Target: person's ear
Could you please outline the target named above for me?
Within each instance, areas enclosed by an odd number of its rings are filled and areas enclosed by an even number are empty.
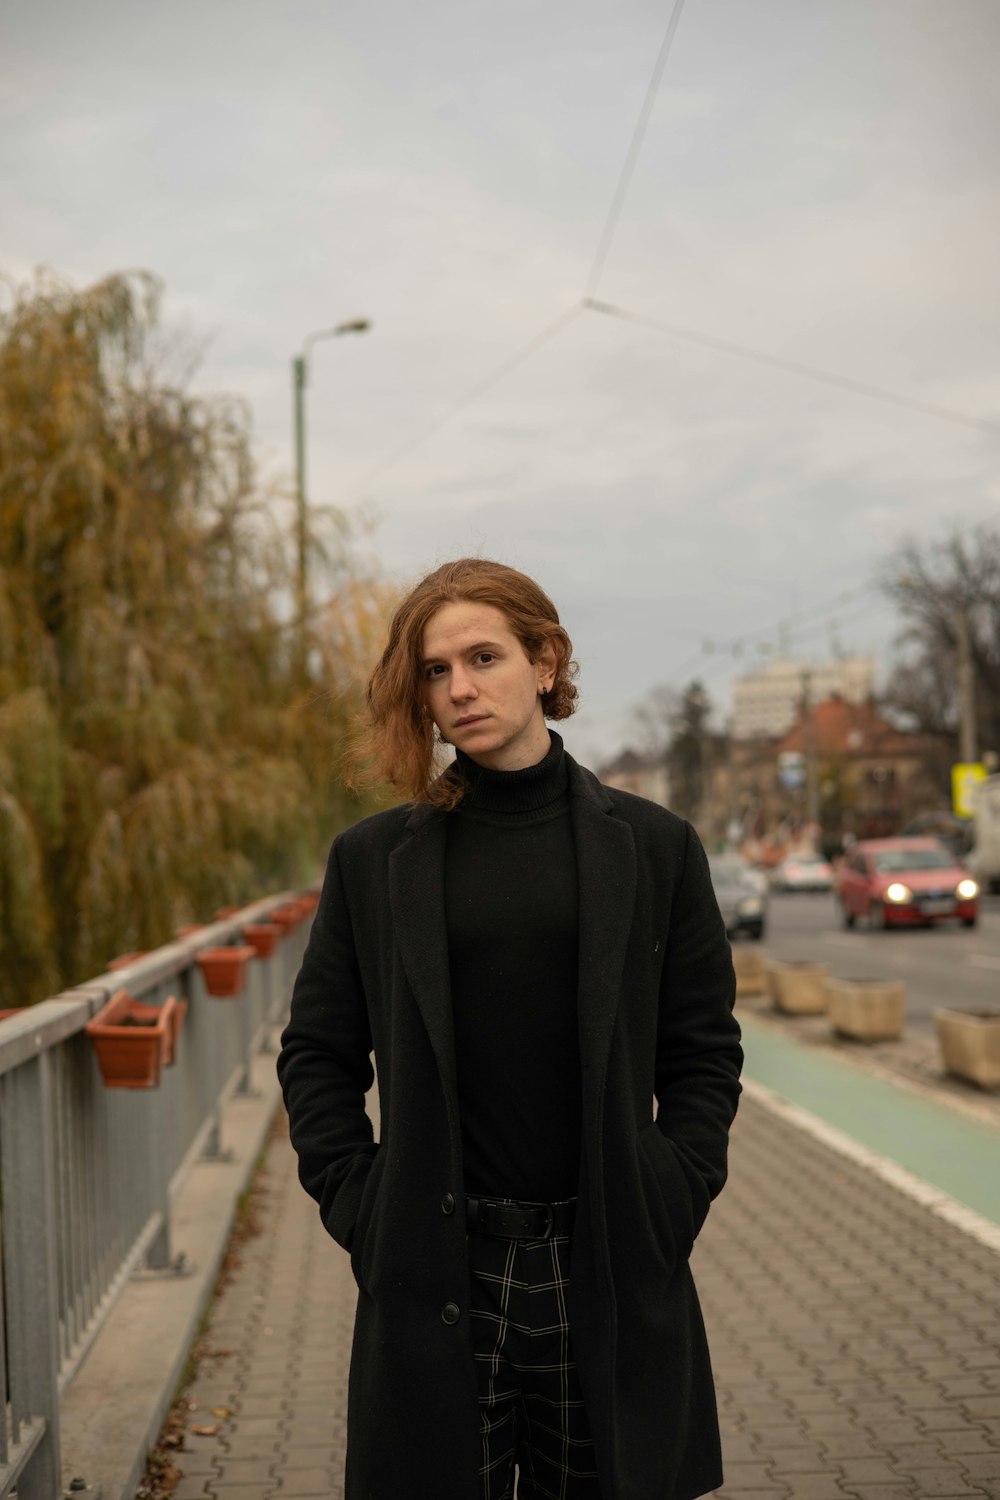
[[[539,654],[536,663],[538,689],[539,693],[543,695],[551,691],[554,684],[556,672],[556,653],[552,642],[546,642]]]

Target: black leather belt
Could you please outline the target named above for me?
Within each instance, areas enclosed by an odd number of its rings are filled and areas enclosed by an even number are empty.
[[[466,1202],[467,1227],[470,1233],[510,1239],[531,1241],[551,1239],[555,1235],[569,1235],[572,1230],[577,1202],[576,1198],[551,1204],[537,1203],[501,1198],[467,1197]]]

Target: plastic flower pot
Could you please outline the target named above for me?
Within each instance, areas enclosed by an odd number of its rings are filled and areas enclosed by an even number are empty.
[[[284,929],[280,924],[272,922],[247,924],[242,930],[243,936],[247,943],[253,947],[258,958],[268,958],[273,954],[278,942],[284,934]]]
[[[161,1067],[173,1059],[176,1037],[180,1022],[176,1017],[177,1002],[171,995],[160,1007],[135,1000],[126,989],[116,992],[87,1024],[85,1030],[95,1049],[105,1086],[123,1088],[152,1088],[159,1085]]]
[[[946,1071],[986,1089],[1000,1088],[1000,1009],[976,1008],[964,1009],[948,1008],[935,1010],[933,1017],[943,1063]]]
[[[247,962],[256,956],[256,949],[250,945],[202,949],[196,956],[202,971],[207,991],[210,996],[221,998],[236,997],[245,986]]]
[[[863,1041],[891,1040],[902,1036],[905,1011],[905,987],[902,981],[863,978],[855,979],[829,978],[826,983],[829,1019],[834,1030],[840,1035]]]

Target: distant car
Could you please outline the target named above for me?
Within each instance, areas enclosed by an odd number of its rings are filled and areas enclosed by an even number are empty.
[[[788,892],[794,891],[827,892],[833,888],[833,870],[830,864],[818,855],[805,854],[798,856],[791,856],[782,861],[775,869],[772,875],[772,884],[775,889]]]
[[[969,927],[975,926],[978,916],[979,885],[938,840],[922,836],[859,841],[851,847],[838,872],[836,885],[845,927],[853,927],[859,918],[883,927],[920,925],[927,926],[954,919]]]
[[[766,891],[762,891],[758,875],[737,855],[722,854],[710,857],[709,864],[715,894],[726,925],[727,935],[731,938],[744,934],[754,940],[763,939],[766,925],[767,903]]]

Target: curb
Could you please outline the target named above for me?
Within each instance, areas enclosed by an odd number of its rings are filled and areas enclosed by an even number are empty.
[[[944,1192],[885,1156],[861,1144],[836,1127],[830,1125],[804,1108],[785,1099],[767,1086],[752,1079],[743,1078],[743,1089],[748,1096],[793,1126],[870,1171],[880,1179],[991,1250],[1000,1255],[1000,1227]]]
[[[176,1395],[227,1250],[239,1200],[252,1177],[281,1100],[269,1038],[269,1050],[254,1058],[250,1094],[232,1096],[222,1112],[221,1128],[226,1150],[217,1158],[196,1161],[172,1202],[172,1238],[184,1258],[184,1273],[133,1277],[127,1284],[61,1404],[62,1485],[66,1495],[71,1479],[83,1478],[88,1500],[132,1500]]]

